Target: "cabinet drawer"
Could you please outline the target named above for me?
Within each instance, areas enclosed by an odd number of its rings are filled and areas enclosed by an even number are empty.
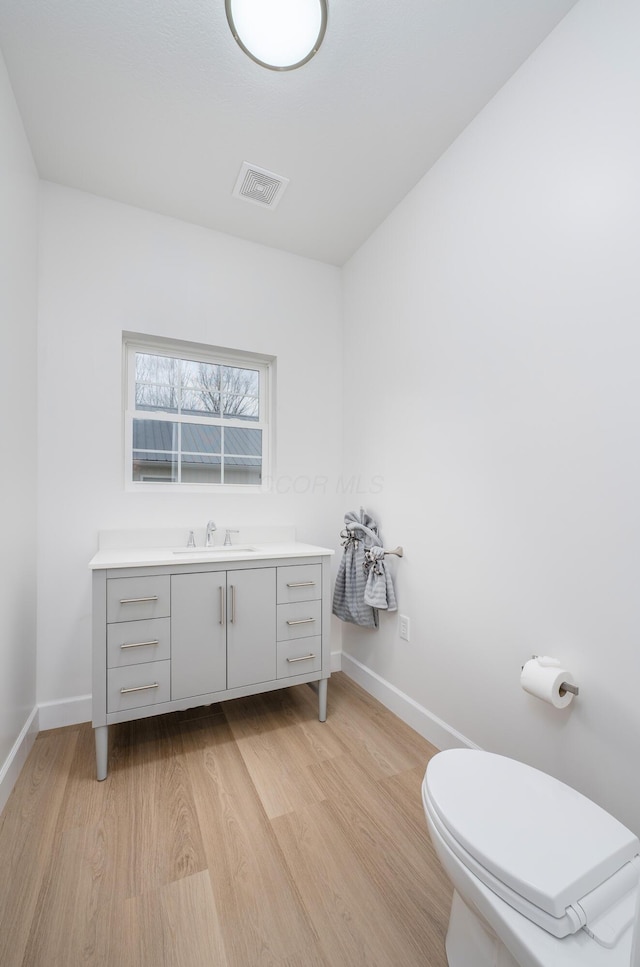
[[[277,604],[284,604],[292,602],[320,599],[322,590],[322,569],[320,564],[300,565],[277,567]]]
[[[277,610],[277,640],[282,641],[315,636],[321,634],[321,603],[320,600],[278,605]]]
[[[107,712],[116,712],[170,701],[170,661],[166,660],[110,669],[107,675]]]
[[[291,677],[321,670],[321,654],[322,640],[321,636],[308,637],[303,641],[299,640],[278,642],[277,649],[277,679]]]
[[[117,622],[170,616],[170,579],[169,575],[157,576],[149,576],[111,579],[107,581],[107,622]]]
[[[157,618],[137,621],[113,623],[107,626],[107,666],[110,668],[162,660],[170,658],[170,618]]]

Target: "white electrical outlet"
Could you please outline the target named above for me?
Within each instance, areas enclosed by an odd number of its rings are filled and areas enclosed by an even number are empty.
[[[410,621],[409,617],[400,614],[399,619],[399,630],[400,638],[409,642],[410,638]]]

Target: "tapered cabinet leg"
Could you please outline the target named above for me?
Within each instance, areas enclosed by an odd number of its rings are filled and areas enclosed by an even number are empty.
[[[326,721],[327,715],[327,693],[328,679],[319,679],[318,686],[319,721],[323,722]]]
[[[100,781],[106,779],[107,773],[108,747],[108,726],[105,725],[94,728],[95,737],[96,757],[97,780]]]

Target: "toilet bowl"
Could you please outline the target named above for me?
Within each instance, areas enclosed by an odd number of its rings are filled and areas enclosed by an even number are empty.
[[[640,842],[636,836],[596,804],[563,783],[516,760],[478,750],[456,749],[439,753],[429,762],[422,786],[424,810],[435,851],[455,890],[446,941],[449,967],[630,967],[639,896]]]

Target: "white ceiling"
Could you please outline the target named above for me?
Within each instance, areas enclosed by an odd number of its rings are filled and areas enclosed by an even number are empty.
[[[329,0],[329,22],[323,47],[306,66],[286,73],[263,69],[243,54],[228,31],[223,0],[0,0],[0,43],[41,178],[341,266],[570,9],[577,0]],[[243,160],[291,179],[278,207],[272,211],[231,197]]]

